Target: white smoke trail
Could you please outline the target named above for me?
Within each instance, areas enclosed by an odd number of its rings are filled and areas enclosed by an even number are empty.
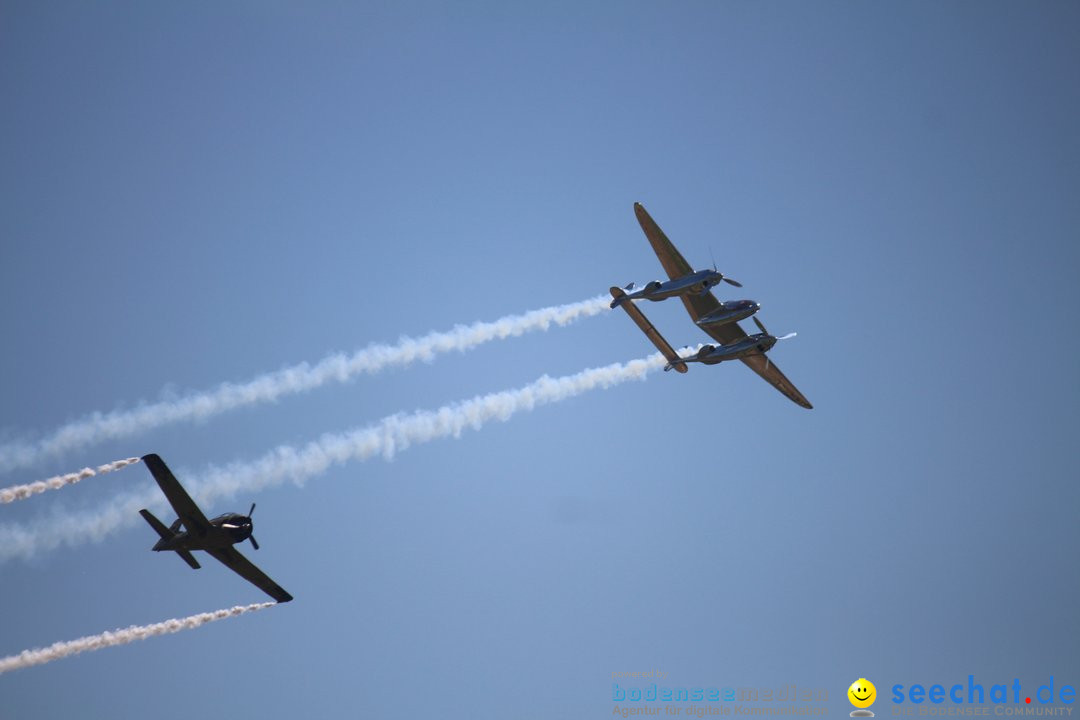
[[[364,461],[377,456],[389,461],[399,452],[436,439],[449,437],[458,438],[467,429],[478,430],[493,420],[506,421],[519,412],[530,411],[539,406],[555,403],[595,389],[606,389],[630,380],[643,380],[648,372],[661,368],[667,362],[660,354],[646,358],[590,369],[571,375],[554,378],[545,375],[522,388],[488,394],[432,410],[394,414],[373,425],[338,434],[327,434],[301,448],[281,446],[253,462],[236,462],[220,468],[211,468],[195,483],[200,496],[211,500],[276,485],[289,481],[299,484],[333,466],[352,461]]]
[[[436,409],[389,416],[372,425],[339,434],[328,434],[302,447],[281,446],[252,462],[236,462],[223,467],[208,469],[201,478],[180,479],[200,504],[291,481],[300,484],[333,465],[380,456],[388,460],[410,447],[440,438],[460,436],[467,429],[478,430],[492,420],[506,421],[517,413],[564,400],[595,389],[608,388],[630,380],[640,380],[667,362],[658,352],[646,358],[590,369],[571,375],[554,378],[544,376],[522,388],[484,395]],[[49,517],[31,526],[0,526],[0,561],[31,556],[37,552],[98,541],[120,528],[134,524],[141,507],[163,507],[163,501],[156,487],[148,487],[136,493],[122,494],[96,512]]]
[[[140,461],[140,458],[134,457],[103,464],[95,468],[86,467],[77,472],[52,477],[48,479],[27,484],[13,486],[6,488],[0,488],[0,504],[4,504],[25,499],[33,495],[62,488],[93,476],[115,471]]]
[[[6,672],[65,658],[77,654],[129,643],[155,636],[197,628],[208,623],[263,609],[278,603],[265,602],[214,611],[142,626],[133,626],[65,642],[59,642],[42,649],[26,650],[16,655],[0,659],[0,673]]]
[[[330,382],[345,382],[362,373],[372,374],[390,366],[407,366],[419,360],[431,361],[439,354],[455,351],[463,352],[490,341],[515,337],[537,330],[546,331],[552,324],[563,326],[607,311],[610,300],[606,295],[591,299],[507,316],[494,321],[460,325],[447,332],[433,332],[416,339],[404,336],[395,344],[374,344],[352,354],[337,353],[324,358],[312,366],[305,362],[259,376],[241,384],[223,383],[214,389],[141,406],[134,409],[92,414],[88,417],[65,425],[38,442],[11,442],[0,445],[0,472],[30,466],[41,459],[109,439],[124,437],[172,423],[207,419],[217,414],[248,405],[275,401],[284,396],[309,391]]]

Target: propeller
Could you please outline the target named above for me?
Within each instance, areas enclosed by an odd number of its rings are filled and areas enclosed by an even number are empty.
[[[755,316],[752,319],[762,333],[767,335],[769,334],[767,330],[761,321]],[[796,332],[792,332],[782,336],[774,338],[778,341],[789,339],[796,336],[798,334]]]
[[[249,535],[249,539],[253,547],[253,549],[258,550],[259,546],[256,540],[253,535]],[[250,525],[251,521],[251,517],[254,511],[256,504],[253,502],[249,511],[248,519]]]
[[[735,280],[722,275],[721,274],[721,279],[725,282],[733,286],[738,287],[743,287],[741,283]],[[713,254],[712,248],[710,246],[710,256],[712,260],[714,272],[719,273]]]

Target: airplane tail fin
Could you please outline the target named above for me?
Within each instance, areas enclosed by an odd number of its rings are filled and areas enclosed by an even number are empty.
[[[179,522],[171,528],[166,527],[160,520],[146,509],[141,509],[140,513],[147,522],[159,535],[164,541],[173,538]],[[175,551],[188,565],[194,569],[199,569],[201,566],[191,553],[186,550],[180,549]],[[156,544],[154,549],[158,549]]]

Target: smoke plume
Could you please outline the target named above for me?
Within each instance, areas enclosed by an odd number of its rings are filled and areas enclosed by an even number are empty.
[[[27,484],[13,486],[6,488],[0,488],[0,504],[4,504],[25,499],[48,490],[56,490],[78,482],[87,478],[117,470],[139,462],[141,458],[133,457],[104,464],[94,468],[86,467],[77,472],[57,476]]]
[[[362,373],[373,374],[391,366],[405,367],[419,360],[430,361],[440,354],[455,351],[463,352],[490,341],[515,337],[538,330],[546,331],[552,324],[561,326],[608,311],[608,297],[601,296],[587,300],[506,316],[494,321],[460,325],[449,331],[430,333],[419,338],[402,337],[396,344],[375,344],[349,355],[339,353],[328,356],[311,366],[306,362],[262,375],[243,383],[223,383],[215,389],[108,413],[96,412],[85,418],[60,427],[50,435],[36,442],[11,442],[0,445],[0,472],[30,466],[41,459],[106,440],[130,436],[143,431],[178,422],[204,420],[224,412],[245,406],[275,401],[284,396],[309,391],[331,382],[345,382]]]
[[[301,447],[282,445],[257,460],[210,468],[200,476],[178,475],[194,499],[205,506],[217,500],[291,481],[300,484],[336,465],[378,457],[388,460],[411,447],[441,438],[458,437],[466,430],[478,430],[491,421],[507,421],[516,414],[561,401],[595,389],[609,388],[630,380],[641,380],[665,364],[664,356],[657,353],[646,358],[585,370],[575,374],[553,378],[546,375],[521,388],[489,394],[430,410],[391,415],[374,424],[338,434],[328,434]],[[134,524],[142,507],[164,507],[164,502],[156,487],[147,487],[138,492],[119,495],[95,512],[48,517],[30,526],[16,525],[0,526],[0,561],[29,556],[64,545],[75,545],[98,541],[122,527]]]
[[[6,672],[65,658],[76,654],[98,650],[103,648],[126,644],[158,635],[169,634],[200,627],[208,623],[263,609],[276,604],[272,602],[265,602],[214,611],[142,626],[133,626],[65,642],[58,642],[46,648],[27,650],[15,655],[0,659],[0,673]]]

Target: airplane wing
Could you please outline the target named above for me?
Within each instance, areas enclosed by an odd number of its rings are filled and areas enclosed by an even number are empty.
[[[253,564],[234,547],[230,546],[223,548],[214,548],[205,550],[211,555],[235,572],[258,587],[280,603],[292,601],[293,597]]]
[[[142,461],[146,464],[187,531],[196,536],[203,536],[211,526],[210,522],[176,479],[162,459],[157,454],[149,454],[142,457]]]
[[[681,373],[687,373],[687,366],[662,335],[657,331],[655,327],[645,316],[631,299],[620,304],[631,318],[677,371]],[[613,298],[624,297],[626,293],[620,288],[611,286],[610,291]]]
[[[634,208],[637,219],[662,265],[671,280],[695,272],[639,202],[635,203]],[[764,355],[755,355],[741,359],[747,366],[795,403],[807,409],[812,409],[812,405],[770,359],[767,363]],[[719,302],[711,292],[701,294],[689,294],[680,296],[691,318],[696,322],[719,307]],[[745,337],[746,334],[736,322],[715,327],[702,329],[721,344],[729,344]]]
[[[766,358],[765,354],[756,354],[741,359],[747,366],[795,403],[807,409],[813,409],[812,405],[805,397],[777,367],[774,362]]]

